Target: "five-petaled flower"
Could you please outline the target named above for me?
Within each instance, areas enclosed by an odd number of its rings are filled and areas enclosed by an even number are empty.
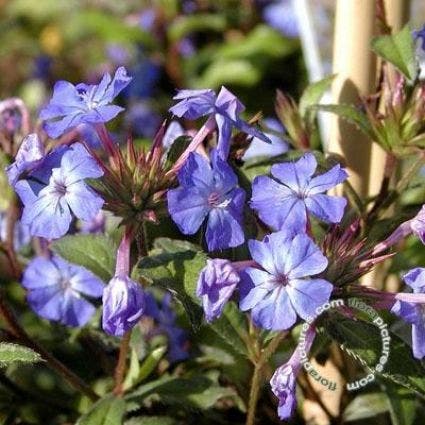
[[[46,156],[41,164],[24,178],[15,183],[15,189],[24,204],[22,223],[28,225],[32,235],[52,239],[58,238],[64,235],[69,229],[72,219],[71,211],[78,218],[85,221],[93,220],[101,209],[104,202],[101,197],[85,184],[84,178],[96,178],[102,176],[103,172],[97,163],[83,146],[77,142],[69,148],[64,146],[59,147]]]
[[[76,327],[85,325],[95,312],[95,307],[84,297],[101,298],[104,286],[100,279],[84,268],[70,263],[57,256],[52,256],[51,258],[37,257],[30,262],[24,272],[22,284],[28,291],[27,300],[33,310],[40,316],[49,320],[57,321],[65,325]]]
[[[407,322],[412,324],[412,347],[414,358],[421,359],[425,357],[425,305],[418,303],[416,304],[397,300],[390,311],[399,316]],[[425,294],[425,268],[419,267],[409,271],[403,278],[406,284],[412,288],[414,293]]]
[[[262,221],[277,230],[284,229],[302,232],[306,231],[308,212],[325,222],[338,223],[342,218],[346,204],[346,198],[337,196],[330,196],[323,193],[345,180],[348,176],[345,170],[341,168],[339,164],[323,174],[313,177],[317,167],[317,162],[313,154],[308,153],[295,162],[291,162],[276,164],[271,167],[272,178],[265,176],[259,176],[254,179],[252,189],[253,193],[251,203],[252,208],[257,211]]]
[[[207,322],[210,322],[221,315],[225,305],[232,295],[236,287],[240,280],[240,277],[230,261],[225,259],[208,259],[207,264],[202,270],[198,279],[196,294],[202,301],[204,311]]]
[[[183,117],[190,120],[194,120],[200,117],[208,115],[214,115],[218,130],[218,140],[217,149],[219,154],[223,160],[227,159],[229,152],[231,135],[233,127],[247,134],[260,139],[267,143],[271,143],[268,137],[254,127],[241,119],[240,115],[245,109],[244,105],[238,100],[236,96],[224,87],[222,87],[218,95],[212,89],[192,90],[180,90],[173,99],[178,100],[177,104],[170,108],[170,112],[179,117]]]
[[[130,82],[132,78],[128,76],[124,67],[119,67],[116,71],[113,80],[108,73],[104,75],[101,81],[98,85],[89,85],[82,83],[75,86],[67,81],[59,81],[55,84],[53,95],[48,105],[43,108],[40,113],[40,119],[45,121],[43,126],[48,135],[53,138],[57,138],[69,130],[80,124],[84,124],[105,123],[116,117],[124,109],[111,103],[114,99]]]
[[[178,175],[180,186],[175,189],[169,190],[167,196],[169,213],[183,234],[193,234],[197,232],[207,217],[206,239],[209,251],[238,246],[244,242],[244,233],[242,227],[242,215],[244,204],[245,194],[243,190],[237,187],[237,177],[228,164],[220,158],[216,151],[212,151],[211,165],[206,158],[196,153],[191,153]]]
[[[241,292],[240,307],[243,311],[252,310],[252,318],[256,324],[266,329],[279,330],[289,329],[297,321],[297,315],[305,320],[315,317],[317,308],[329,300],[333,287],[332,283],[320,278],[310,277],[318,274],[325,270],[328,264],[327,260],[312,240],[306,234],[289,235],[285,230],[266,236],[262,242],[254,240],[249,240],[249,247],[252,257],[263,269],[248,267],[241,273],[240,294]]]

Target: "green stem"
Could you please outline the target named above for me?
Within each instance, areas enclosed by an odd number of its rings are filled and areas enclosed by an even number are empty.
[[[256,409],[258,402],[260,391],[262,384],[263,376],[262,372],[264,367],[271,356],[277,349],[281,341],[286,337],[288,333],[280,333],[272,339],[272,341],[265,348],[261,350],[257,359],[254,363],[254,371],[251,383],[250,393],[248,405],[248,410],[247,414],[246,425],[255,425],[255,419]]]
[[[263,365],[261,362],[257,362],[254,367],[254,371],[251,383],[251,386],[249,400],[247,416],[246,425],[255,425],[255,420],[256,408],[258,401],[262,378],[262,369]]]
[[[118,360],[117,365],[115,371],[115,387],[113,391],[115,395],[121,396],[123,392],[123,383],[125,375],[127,362],[126,361],[130,345],[131,329],[124,334],[121,342]]]

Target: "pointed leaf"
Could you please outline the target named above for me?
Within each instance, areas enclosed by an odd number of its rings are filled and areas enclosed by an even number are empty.
[[[372,50],[377,54],[392,64],[411,81],[416,79],[418,71],[418,65],[415,56],[415,48],[411,31],[408,25],[406,25],[401,32],[393,35],[388,35],[377,37],[372,40]]]

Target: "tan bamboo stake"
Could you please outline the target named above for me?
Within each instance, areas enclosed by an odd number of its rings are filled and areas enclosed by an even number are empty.
[[[385,15],[387,23],[393,33],[400,31],[409,19],[411,2],[408,0],[384,0],[385,11]],[[374,196],[378,194],[384,174],[384,169],[386,162],[386,154],[380,146],[375,143],[372,145],[371,160],[371,166],[368,191],[369,196]],[[361,282],[364,285],[382,289],[384,285],[384,281],[388,267],[384,264],[383,263],[365,276],[364,276]],[[394,275],[389,275],[385,283],[386,290],[394,291],[398,291],[400,282],[398,277]]]
[[[333,72],[336,76],[332,88],[332,104],[358,104],[361,95],[366,95],[373,92],[375,88],[376,62],[370,50],[370,44],[375,28],[375,0],[337,0],[336,5],[333,60]],[[360,196],[367,196],[370,165],[371,141],[352,125],[333,115],[330,118],[330,138],[328,146],[328,152],[342,155],[350,175],[350,183]],[[322,407],[323,404],[327,411],[336,417],[340,415],[342,391],[338,393],[328,391],[317,393],[321,403],[311,400],[304,404],[303,415],[305,419],[314,419],[316,423],[329,424],[332,420]],[[343,378],[333,359],[329,360],[323,368],[323,375],[336,382],[341,389]],[[315,384],[313,379],[308,376],[311,386]],[[319,391],[318,387],[312,390]]]
[[[410,13],[410,0],[384,0],[386,18],[388,26],[392,28],[392,33],[399,32],[408,21]],[[371,166],[368,193],[370,197],[378,194],[383,176],[383,172],[385,164],[385,153],[381,147],[375,143],[372,145],[371,162]]]
[[[332,88],[332,103],[336,104],[353,103],[358,103],[360,95],[371,94],[375,88],[376,62],[370,48],[370,43],[374,34],[375,24],[375,0],[337,0],[336,5],[335,31],[334,38],[333,72],[337,75]],[[371,146],[371,141],[352,125],[333,115],[330,134],[329,152],[336,153],[344,157],[350,176],[350,183],[360,196],[366,196],[368,192],[368,180],[370,168]]]

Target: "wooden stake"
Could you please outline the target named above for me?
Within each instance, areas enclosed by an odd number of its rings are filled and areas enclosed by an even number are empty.
[[[386,18],[388,26],[391,27],[393,33],[399,32],[408,21],[410,13],[410,0],[384,0]],[[385,163],[385,153],[381,147],[375,143],[372,145],[371,162],[371,166],[368,192],[369,196],[374,196],[378,194],[383,176],[383,174]]]
[[[375,22],[375,1],[369,0],[337,0],[334,41],[334,59],[333,72],[337,75],[332,88],[332,103],[336,104],[353,103],[359,103],[359,95],[365,95],[374,91],[375,85],[376,61],[370,49],[370,43],[374,34]],[[332,117],[329,152],[339,154],[344,157],[350,176],[350,183],[360,196],[366,196],[368,192],[368,180],[370,168],[371,146],[371,141],[352,125],[336,117]]]

